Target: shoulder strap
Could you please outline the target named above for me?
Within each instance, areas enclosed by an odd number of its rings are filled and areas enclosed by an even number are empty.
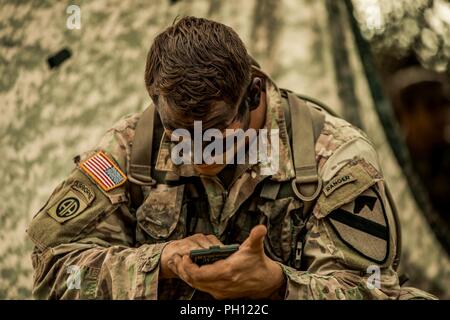
[[[156,184],[156,182],[152,177],[152,154],[154,153],[153,146],[154,134],[161,136],[160,130],[155,130],[162,125],[160,125],[160,120],[155,107],[152,103],[142,114],[136,126],[134,139],[132,144],[128,177],[130,184],[130,194],[132,207],[136,209],[143,202],[142,186],[152,186]]]
[[[397,208],[394,201],[386,181],[385,183],[385,187],[387,199],[391,208],[396,224],[397,251],[394,258],[393,265],[394,270],[398,269],[401,259],[402,244],[401,227]],[[294,127],[302,124],[300,119],[296,120],[293,115],[294,121],[291,121],[291,114],[292,108],[291,101],[294,99],[291,97],[289,100],[289,106],[287,103],[283,103],[286,122],[289,136],[292,136],[291,145],[300,146],[293,150],[295,162],[295,150],[297,150],[297,154],[302,148],[300,145],[301,142],[295,134],[291,134],[291,127],[293,122]],[[316,141],[323,127],[324,122],[323,113],[320,118],[317,114],[319,113],[316,108],[310,108],[314,134],[314,141]],[[295,94],[296,100],[302,102],[306,105],[305,101],[310,102],[320,107],[333,116],[338,116],[333,110],[321,102],[308,96]],[[292,96],[295,95],[291,91],[282,88],[282,95],[286,98],[282,100],[287,100],[288,96]],[[310,207],[314,202],[312,201],[305,203],[305,209],[308,204]],[[296,168],[296,178],[299,176]],[[294,161],[295,168],[297,166]],[[306,210],[303,211],[306,213]]]
[[[312,207],[322,188],[322,181],[318,175],[318,171],[316,162],[315,145],[316,140],[320,134],[324,124],[324,114],[312,107],[308,106],[304,100],[298,98],[295,94],[288,92],[287,96],[290,112],[290,124],[292,131],[292,142],[291,146],[293,157],[296,178],[292,182],[292,189],[297,197],[304,202],[304,213],[308,212]]]
[[[129,176],[138,183],[151,184],[154,182],[151,176],[151,166],[152,154],[150,146],[152,146],[154,122],[156,110],[154,106],[150,105],[143,113],[137,124],[133,141],[131,152],[129,171]]]

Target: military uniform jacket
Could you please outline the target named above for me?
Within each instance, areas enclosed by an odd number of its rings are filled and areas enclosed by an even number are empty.
[[[383,177],[374,147],[365,134],[345,121],[326,113],[324,126],[315,144],[316,161],[319,175],[324,182],[320,195],[311,212],[304,214],[302,202],[291,192],[290,185],[295,175],[280,91],[272,81],[266,81],[267,100],[266,129],[279,129],[279,164],[277,172],[269,176],[262,175],[262,163],[251,165],[236,165],[235,176],[226,188],[218,177],[197,176],[189,165],[175,166],[170,159],[171,143],[165,135],[161,141],[153,141],[158,151],[155,163],[155,172],[178,176],[178,183],[160,181],[157,185],[143,188],[144,201],[136,210],[131,207],[128,176],[131,149],[136,125],[141,114],[125,117],[110,129],[95,149],[76,157],[74,170],[54,191],[44,206],[34,217],[28,229],[28,233],[35,245],[32,257],[34,272],[34,294],[36,298],[77,299],[193,299],[202,295],[178,279],[159,280],[160,253],[168,242],[196,233],[214,234],[226,244],[241,243],[247,238],[252,227],[258,224],[265,224],[269,230],[265,240],[265,253],[281,265],[286,279],[285,299],[393,299],[401,296],[398,275],[391,266],[397,249],[395,221],[387,204]],[[270,194],[263,192],[265,184],[279,184],[279,192]]]

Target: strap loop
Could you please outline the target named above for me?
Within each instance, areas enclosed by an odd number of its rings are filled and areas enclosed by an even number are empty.
[[[323,115],[316,117],[311,113],[316,111],[312,111],[308,105],[302,100],[297,97],[288,91],[287,96],[289,104],[292,124],[292,150],[296,177],[291,182],[293,191],[298,198],[303,201],[305,205],[304,209],[309,209],[312,205],[314,200],[318,197],[322,189],[323,183],[317,172],[317,167],[315,155],[315,133],[320,134],[315,132],[316,122],[323,127]]]
[[[321,192],[323,184],[322,180],[320,177],[316,177],[315,179],[307,182],[303,181],[304,182],[298,182],[297,179],[293,179],[291,183],[292,187],[293,190],[296,196],[301,200],[305,202],[310,202],[315,200]],[[304,194],[306,193],[310,193],[310,189],[315,191],[310,195]],[[308,191],[304,191],[302,190],[307,189]]]

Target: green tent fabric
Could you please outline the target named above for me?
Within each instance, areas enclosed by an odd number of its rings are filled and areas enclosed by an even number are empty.
[[[143,110],[149,101],[144,85],[144,70],[146,53],[155,35],[173,22],[177,16],[190,15],[206,17],[222,22],[234,28],[241,36],[251,53],[280,86],[317,98],[365,130],[376,145],[384,172],[397,204],[403,226],[403,261],[401,267],[410,277],[410,284],[433,292],[442,298],[450,298],[450,264],[447,254],[435,237],[413,195],[380,120],[377,101],[358,47],[348,10],[344,2],[303,0],[231,1],[206,0],[176,1],[159,0],[151,1],[78,1],[81,11],[81,29],[68,29],[66,24],[69,14],[65,11],[71,2],[19,2],[7,0],[0,6],[0,113],[0,146],[3,157],[0,163],[0,298],[31,298],[32,272],[30,253],[32,246],[25,233],[26,226],[60,180],[65,177],[73,165],[71,159],[80,152],[93,146],[113,123],[124,115]],[[71,50],[72,56],[57,68],[49,69],[46,58],[65,47]]]

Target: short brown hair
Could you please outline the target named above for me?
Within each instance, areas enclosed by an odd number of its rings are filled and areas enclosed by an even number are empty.
[[[214,118],[223,120],[235,111],[239,102],[251,80],[251,62],[244,44],[235,31],[231,28],[220,23],[202,18],[188,17],[180,19],[156,37],[148,53],[145,74],[145,81],[148,92],[156,105],[164,99],[170,107],[167,111],[172,115],[169,120],[174,120],[175,115],[186,123],[212,117],[211,112],[216,113]],[[213,108],[217,101],[225,101],[219,107]]]

